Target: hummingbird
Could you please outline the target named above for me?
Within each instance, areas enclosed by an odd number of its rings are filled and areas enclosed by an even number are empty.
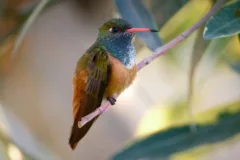
[[[74,150],[79,142],[86,134],[99,115],[79,129],[78,122],[83,117],[89,114],[99,107],[103,100],[108,100],[113,106],[117,100],[113,96],[118,95],[132,83],[136,76],[137,70],[135,61],[136,57],[136,52],[132,42],[135,32],[157,32],[157,30],[146,28],[134,28],[125,20],[120,18],[116,18],[108,21],[99,28],[98,36],[95,42],[83,55],[78,61],[75,70],[72,81],[73,85],[72,107],[73,123],[69,140],[69,144],[72,150]]]

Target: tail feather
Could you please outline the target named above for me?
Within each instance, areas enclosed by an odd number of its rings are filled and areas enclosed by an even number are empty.
[[[69,140],[69,144],[72,150],[74,150],[76,147],[79,141],[84,137],[98,117],[98,116],[94,118],[94,119],[90,121],[82,127],[80,129],[78,126],[78,121],[82,119],[81,118],[89,114],[95,110],[96,108],[100,106],[102,101],[104,92],[106,88],[106,84],[102,82],[101,82],[99,94],[97,97],[91,94],[86,93],[83,94],[82,92],[80,93],[77,92],[74,94],[75,96],[73,100],[73,104],[79,107],[73,107],[74,111],[73,113],[74,117],[74,122],[72,127],[71,134]],[[81,101],[80,102],[79,97],[81,97]],[[75,112],[75,108],[77,108],[77,110]],[[75,113],[77,111],[76,115]],[[77,90],[79,89],[78,87]]]
[[[97,118],[97,117],[95,118],[86,124],[82,127],[80,128],[79,129],[77,120],[76,123],[75,121],[72,127],[71,134],[69,140],[69,144],[72,150],[74,150],[76,147],[78,143],[86,134],[91,127],[93,123],[94,123]]]

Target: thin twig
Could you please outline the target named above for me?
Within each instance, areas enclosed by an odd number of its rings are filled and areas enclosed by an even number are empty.
[[[193,32],[206,22],[211,16],[215,14],[217,10],[221,7],[226,0],[218,0],[215,4],[203,18],[198,21],[198,22],[188,29],[174,39],[163,46],[159,48],[152,54],[144,59],[139,63],[137,65],[137,70],[139,71],[144,67],[149,64],[156,58],[163,54],[168,50],[176,45],[185,39]],[[86,116],[81,119],[78,124],[79,128],[83,126],[88,122],[98,115],[103,113],[109,108],[110,104],[111,103],[107,101],[93,112]],[[118,96],[114,97],[117,98],[117,97]]]

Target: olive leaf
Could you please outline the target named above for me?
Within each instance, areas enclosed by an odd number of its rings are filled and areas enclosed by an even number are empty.
[[[224,7],[219,11],[218,10],[217,14],[212,17],[211,18],[207,23],[205,27],[205,31],[203,36],[205,40],[206,39],[210,39],[224,37],[231,36],[235,34],[240,33],[240,1],[236,1],[236,2],[230,4]]]

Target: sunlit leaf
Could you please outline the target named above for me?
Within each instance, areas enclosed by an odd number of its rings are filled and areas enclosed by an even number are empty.
[[[196,78],[196,84],[198,84],[196,87],[199,89],[201,89],[205,83],[214,72],[219,63],[222,62],[224,53],[225,54],[230,52],[228,52],[229,47],[228,47],[232,42],[232,37],[223,37],[225,38],[215,39],[211,40],[208,45],[202,58],[195,76]]]
[[[206,39],[210,39],[222,37],[230,36],[240,32],[240,1],[238,1],[236,2],[231,4],[224,7],[215,15],[210,19],[206,25],[204,34],[204,38]]]
[[[191,125],[190,126],[193,132],[194,131],[196,130],[195,125],[194,118],[193,120],[192,110],[191,108],[194,89],[194,79],[196,68],[196,67],[201,59],[204,52],[209,42],[204,40],[202,37],[202,34],[204,30],[204,26],[202,26],[198,31],[198,33],[195,41],[194,44],[190,61],[190,66],[188,80],[188,95],[187,100],[188,106],[189,120],[191,121]]]
[[[202,1],[196,0],[192,0],[187,3],[170,19],[164,25],[161,29],[161,30],[160,34],[162,39],[165,41],[169,41],[173,39],[173,38],[177,36],[190,27],[194,24],[199,20],[208,12],[212,5],[212,2],[209,0],[200,0]]]
[[[202,1],[196,0],[192,0],[190,1],[189,1],[171,17],[162,27],[160,31],[160,33],[161,37],[164,42],[167,42],[179,35],[194,24],[200,19],[208,12],[212,5],[212,1],[206,0],[200,0]],[[182,43],[179,44],[170,50],[165,55],[166,59],[171,63],[174,63],[177,67],[182,68],[183,63],[182,62],[182,57],[184,57],[189,54],[188,58],[190,55],[191,50],[192,52],[192,47],[194,39],[189,41],[187,40],[191,39],[192,35],[189,38]],[[188,68],[188,65],[185,66]]]
[[[149,8],[154,16],[157,24],[160,29],[174,14],[186,4],[189,0],[155,0],[149,0],[148,3]]]

